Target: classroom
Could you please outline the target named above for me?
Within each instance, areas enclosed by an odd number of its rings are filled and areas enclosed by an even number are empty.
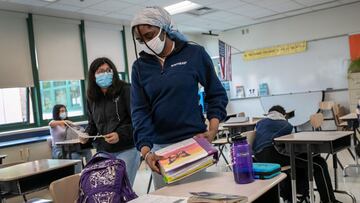
[[[0,0],[0,203],[124,203],[198,203],[203,202],[264,203],[360,203],[360,115],[360,0]]]

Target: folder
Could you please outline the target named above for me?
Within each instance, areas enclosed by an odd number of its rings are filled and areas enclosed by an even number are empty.
[[[165,183],[173,183],[198,172],[218,162],[218,153],[217,149],[210,144],[205,138],[191,138],[174,144],[154,152],[158,155],[164,157],[164,159],[158,161],[159,167]]]

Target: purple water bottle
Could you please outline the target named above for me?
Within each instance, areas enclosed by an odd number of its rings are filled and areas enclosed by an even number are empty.
[[[251,148],[246,139],[246,137],[239,135],[236,136],[231,139],[233,143],[231,147],[231,151],[233,166],[233,170],[235,182],[239,184],[243,184],[250,183],[254,181],[252,162]]]

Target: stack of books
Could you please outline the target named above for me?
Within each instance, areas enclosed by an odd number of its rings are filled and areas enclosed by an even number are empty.
[[[160,156],[164,157],[165,159],[159,160],[159,164],[161,172],[166,183],[172,183],[182,179],[191,175],[195,173],[212,165],[218,161],[218,153],[217,149],[212,146],[205,138],[190,138],[157,151],[155,153]]]

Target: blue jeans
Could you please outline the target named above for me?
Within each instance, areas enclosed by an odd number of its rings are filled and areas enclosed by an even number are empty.
[[[90,160],[92,156],[91,149],[81,149],[81,150],[74,152],[71,153],[71,158],[75,160],[81,160],[82,162],[82,158],[85,157],[86,163]],[[52,158],[58,159],[62,159],[65,158],[62,149],[62,147],[58,146],[53,146],[52,151]],[[79,163],[75,166],[75,173],[80,173],[82,169],[82,163],[83,162]]]
[[[133,186],[136,174],[139,167],[140,161],[140,154],[135,147],[134,148],[128,149],[120,152],[112,153],[111,154],[115,156],[116,156],[117,159],[120,159],[124,161],[126,165],[126,169],[129,179],[131,185]]]

